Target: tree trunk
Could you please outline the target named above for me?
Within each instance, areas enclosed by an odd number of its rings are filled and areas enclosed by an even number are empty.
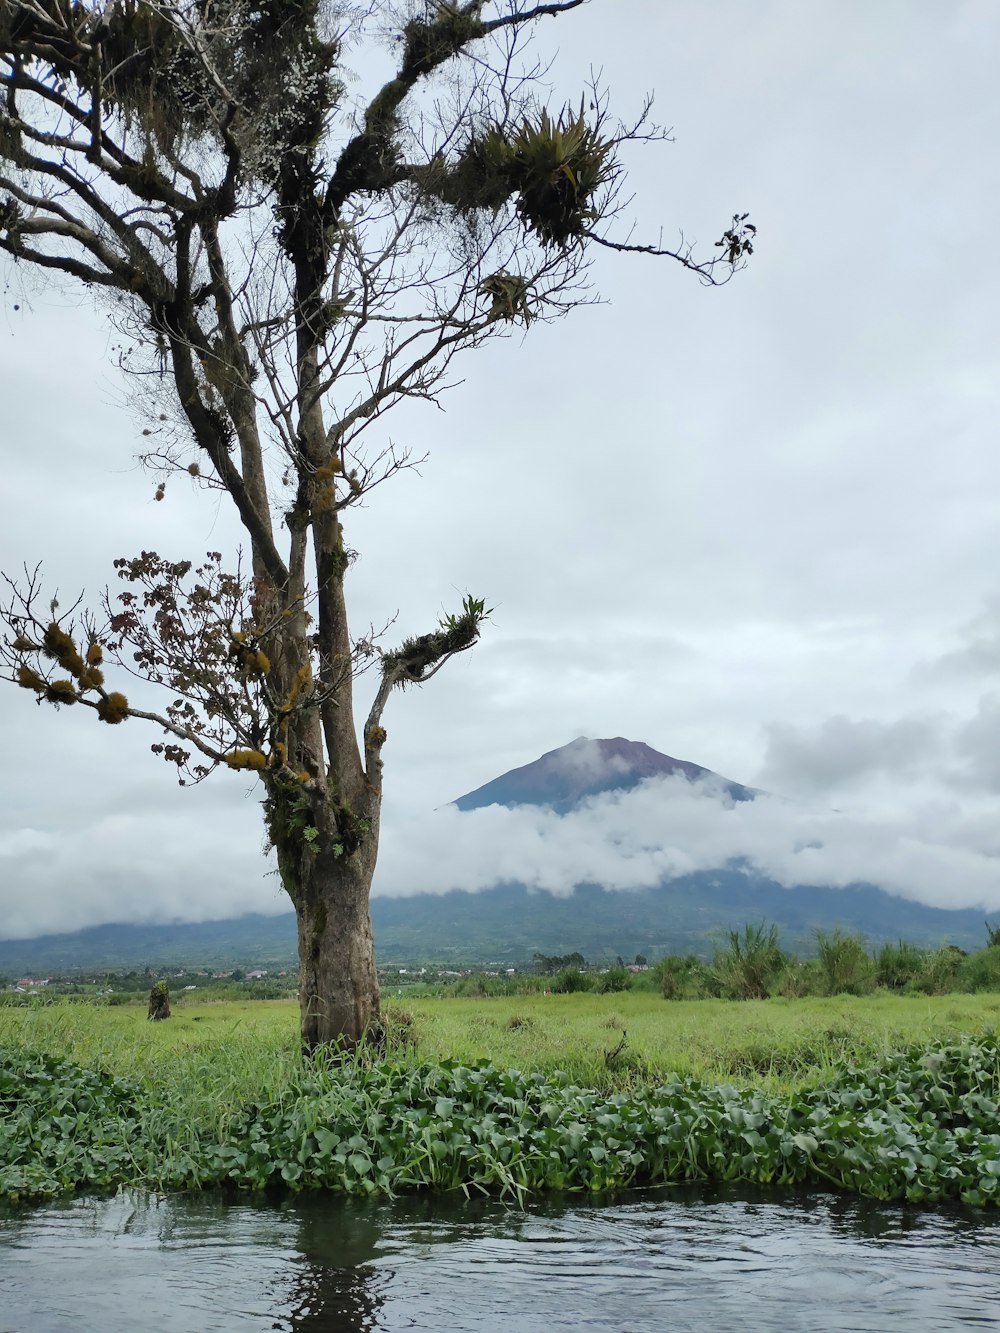
[[[319,852],[295,898],[300,966],[299,998],[302,1046],[308,1051],[328,1042],[351,1050],[367,1031],[380,1031],[380,1000],[368,899],[375,858],[358,854],[336,858],[329,853]]]

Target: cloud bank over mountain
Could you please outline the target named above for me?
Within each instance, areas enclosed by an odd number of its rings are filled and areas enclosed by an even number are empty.
[[[504,790],[504,781],[537,770],[549,785],[539,798],[570,806],[563,814],[545,804],[494,804],[462,811],[453,803],[431,811],[411,788],[409,806],[390,798],[374,892],[391,897],[459,889],[476,892],[510,881],[565,897],[581,882],[616,890],[645,888],[685,875],[732,865],[785,886],[874,884],[887,892],[932,906],[1000,911],[1000,832],[996,815],[1000,747],[991,747],[1000,715],[991,703],[967,722],[911,719],[884,725],[835,717],[810,730],[773,725],[762,775],[782,790],[806,793],[801,800],[758,792],[754,800],[738,798],[746,789],[706,770],[628,742],[577,741],[483,787]],[[272,866],[262,858],[256,798],[220,785],[167,800],[158,783],[136,787],[128,812],[107,812],[92,793],[81,793],[72,825],[49,830],[28,826],[0,837],[0,878],[20,889],[10,897],[0,936],[15,938],[109,922],[210,921],[251,911],[278,913],[289,909]],[[563,801],[566,793],[603,784],[616,788]],[[636,767],[662,771],[634,780]],[[531,799],[529,779],[522,776],[520,791]]]
[[[772,879],[785,886],[874,884],[891,893],[934,906],[1000,909],[1000,860],[994,804],[985,798],[960,800],[929,792],[902,809],[872,803],[863,809],[837,810],[760,795],[755,801],[734,801],[714,782],[693,783],[679,776],[649,779],[632,790],[587,798],[577,809],[561,816],[546,808],[493,806],[463,813],[449,807],[396,824],[377,873],[377,891],[386,893],[483,889],[500,882],[515,881],[558,894],[569,894],[577,883],[592,882],[613,890],[647,887],[675,877],[738,862],[750,873]]]

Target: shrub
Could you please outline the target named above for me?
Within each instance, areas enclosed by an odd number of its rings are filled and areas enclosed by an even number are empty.
[[[961,960],[958,971],[958,978],[963,990],[974,991],[991,991],[1000,992],[1000,941],[997,944],[975,953]]]
[[[592,976],[574,967],[567,967],[554,978],[552,985],[553,991],[557,993],[572,993],[591,990],[593,986],[593,980]]]
[[[634,976],[623,967],[615,966],[600,975],[594,988],[597,993],[614,993],[626,991],[631,989]]]
[[[926,951],[900,939],[896,944],[886,943],[881,946],[875,958],[875,969],[874,978],[877,985],[890,990],[900,990],[917,980],[923,972],[926,965]]]
[[[666,1000],[697,999],[719,994],[718,982],[714,973],[693,954],[684,956],[670,955],[660,959],[646,975],[652,978],[655,986]]]
[[[776,978],[774,988],[776,993],[784,998],[793,999],[801,998],[816,992],[815,966],[798,960],[790,960]]]
[[[682,996],[682,978],[684,967],[684,960],[677,956],[672,955],[663,958],[653,967],[654,975],[663,998],[669,1000],[679,1000]]]
[[[916,981],[915,988],[926,994],[945,994],[957,990],[960,970],[966,955],[964,951],[953,945],[945,945],[927,955],[923,972]]]
[[[865,947],[862,936],[845,934],[838,928],[829,933],[821,929],[816,932],[820,968],[827,995],[848,994],[858,995],[871,991],[873,984],[874,967]]]
[[[714,969],[723,993],[733,998],[752,999],[766,999],[771,993],[776,976],[784,969],[786,960],[778,945],[778,928],[775,924],[755,926],[747,923],[741,932],[731,930],[727,948],[715,950]]]

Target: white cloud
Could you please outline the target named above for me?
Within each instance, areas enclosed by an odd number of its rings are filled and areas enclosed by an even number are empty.
[[[873,776],[886,775],[901,779],[931,770],[939,764],[944,744],[944,721],[938,717],[910,717],[888,722],[866,719],[854,720],[841,715],[829,718],[810,731],[777,721],[764,727],[767,745],[759,781],[765,788],[807,795],[841,789]]]
[[[26,829],[0,835],[0,875],[8,892],[4,893],[3,938],[18,938],[53,932],[68,932],[109,921],[163,923],[222,919],[252,911],[268,914],[287,911],[290,906],[275,877],[265,877],[268,867],[260,853],[260,838],[253,821],[241,820],[236,809],[223,838],[210,821],[187,819],[180,830],[176,817],[149,811],[105,815],[77,828]],[[242,822],[245,838],[234,837]]]
[[[961,629],[962,646],[945,653],[933,661],[919,664],[915,669],[916,677],[930,680],[982,676],[997,677],[1000,672],[1000,598],[990,597],[985,609]]]
[[[910,793],[910,803],[885,807],[872,799],[859,809],[839,812],[765,796],[750,802],[728,802],[711,783],[691,784],[681,777],[650,779],[631,791],[593,798],[563,818],[539,807],[492,807],[462,814],[450,806],[428,815],[395,816],[377,874],[377,890],[385,893],[444,892],[454,888],[476,891],[510,880],[563,896],[578,884],[592,881],[610,889],[634,889],[734,862],[790,888],[800,885],[844,887],[861,882],[875,883],[889,892],[935,906],[1000,908],[1000,843],[991,804],[984,799],[972,802]]]
[[[1000,795],[1000,694],[992,693],[981,698],[976,716],[959,727],[956,735],[955,750],[959,765],[955,776],[959,785],[985,790],[996,796]]]

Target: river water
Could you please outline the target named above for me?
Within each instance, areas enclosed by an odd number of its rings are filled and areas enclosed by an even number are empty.
[[[738,1190],[701,1188],[695,1192],[659,1189],[595,1200],[535,1201],[520,1210],[494,1202],[432,1197],[366,1202],[316,1196],[266,1204],[204,1196],[164,1198],[122,1195],[108,1200],[77,1200],[36,1209],[0,1207],[0,1332],[5,1333],[231,1333],[259,1330],[436,1330],[546,1333],[550,1330],[704,1330],[920,1333],[969,1327],[1000,1328],[1000,1219],[966,1210],[925,1212],[824,1195],[771,1195]]]

